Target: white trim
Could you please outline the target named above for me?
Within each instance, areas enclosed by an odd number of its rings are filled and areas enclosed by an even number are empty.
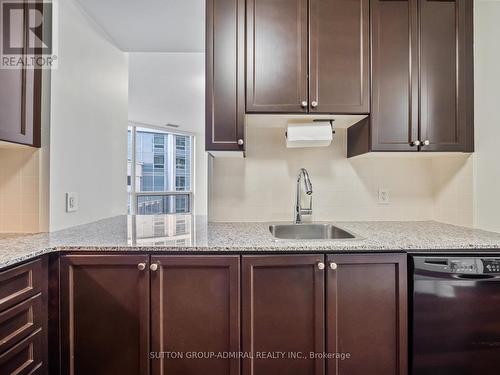
[[[132,125],[131,129],[132,135],[132,141],[131,164],[131,180],[132,178],[131,185],[131,191],[130,193],[132,198],[131,201],[131,213],[135,214],[137,206],[136,183],[136,131],[136,127]]]
[[[157,130],[162,132],[176,135],[195,136],[195,132],[189,132],[177,129],[177,128],[166,126],[168,125],[158,125],[147,123],[129,120],[129,126],[148,129]]]

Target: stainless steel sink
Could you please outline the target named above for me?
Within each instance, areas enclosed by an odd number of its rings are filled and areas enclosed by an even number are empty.
[[[357,238],[355,235],[343,229],[337,227],[331,224],[325,224],[314,223],[310,224],[278,224],[270,225],[269,228],[271,233],[275,238],[282,239],[309,240],[328,240],[353,239]]]

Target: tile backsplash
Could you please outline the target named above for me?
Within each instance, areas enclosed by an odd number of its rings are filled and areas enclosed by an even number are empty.
[[[39,150],[27,148],[0,148],[0,233],[34,233],[39,231]]]
[[[473,167],[474,155],[467,157],[458,154],[443,158],[437,158],[432,160],[432,173],[434,180],[434,219],[442,222],[470,227],[474,225],[473,219],[474,213],[474,182]]]
[[[471,162],[463,155],[449,157],[441,155],[432,158],[426,155],[394,154],[372,155],[350,159],[346,159],[346,129],[337,129],[332,146],[322,148],[286,149],[284,138],[286,119],[272,117],[265,123],[260,119],[247,118],[247,153],[245,159],[233,159],[215,158],[212,163],[210,198],[210,220],[218,222],[229,221],[292,221],[297,172],[303,167],[309,171],[313,185],[313,220],[324,221],[403,220],[415,221],[435,219],[457,224],[472,225],[472,210],[467,202],[472,202],[472,191],[466,187],[472,185]],[[388,189],[390,196],[390,204],[379,204],[378,195],[379,189]]]

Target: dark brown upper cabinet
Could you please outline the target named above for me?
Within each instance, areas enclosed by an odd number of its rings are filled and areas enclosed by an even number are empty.
[[[418,109],[418,56],[413,46],[417,46],[417,0],[397,0],[393,1],[377,0],[372,0],[372,109],[371,113],[372,135],[372,151],[417,151],[419,147],[413,147],[413,142],[419,139],[418,122],[418,112],[412,109]]]
[[[199,353],[236,353],[240,351],[240,319],[239,256],[167,256],[151,256],[151,297],[152,351],[160,353],[164,352]],[[185,356],[182,358],[153,358],[152,363],[152,375],[186,374],[240,375],[240,362],[238,358],[206,358],[190,359]]]
[[[247,76],[246,113],[369,113],[369,0],[346,1],[342,0],[247,0]]]
[[[245,28],[245,0],[207,0],[206,7],[206,151],[244,151],[245,84],[245,64],[244,60]]]
[[[419,0],[420,35],[420,139],[423,144],[422,151],[473,151],[473,51],[473,0]]]
[[[296,113],[307,112],[308,106],[307,70],[308,62],[308,0],[247,0],[247,102],[246,111],[261,113],[273,112],[280,113]]]
[[[41,137],[41,107],[42,77],[40,69],[25,68],[17,69],[10,69],[0,68],[0,141],[22,144],[36,147],[40,147]],[[18,34],[17,38],[24,41],[24,49],[26,52],[28,35],[24,32],[26,28],[26,17],[24,17],[22,22],[17,23],[13,22],[10,26],[11,34]],[[0,30],[0,38],[3,38],[3,30]]]
[[[369,0],[207,0],[206,59],[206,151],[244,151],[244,129],[245,113],[315,113],[368,114],[370,105],[369,98]]]
[[[369,62],[369,0],[310,0],[310,31],[309,36],[310,44],[309,108],[312,113],[365,114],[370,112]]]
[[[449,151],[472,152],[474,148],[473,125],[473,54],[472,27],[473,17],[472,0],[371,0],[372,76],[371,117],[348,129],[348,157],[372,151]]]

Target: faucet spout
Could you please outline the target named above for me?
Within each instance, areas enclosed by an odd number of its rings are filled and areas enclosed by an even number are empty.
[[[305,168],[301,168],[298,175],[297,179],[295,208],[294,221],[295,224],[302,224],[302,215],[312,215],[312,199],[313,189],[310,177],[308,172]],[[304,189],[305,193],[309,196],[309,208],[306,209],[302,208],[301,199],[301,182],[302,178],[304,182]]]

